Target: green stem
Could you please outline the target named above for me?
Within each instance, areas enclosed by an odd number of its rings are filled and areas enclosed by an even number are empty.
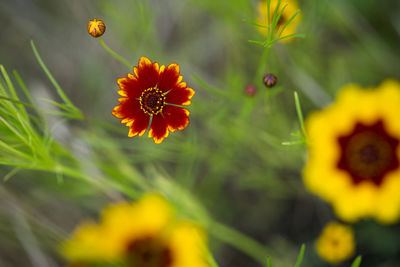
[[[302,132],[305,138],[307,137],[307,135],[306,130],[304,124],[304,119],[301,107],[299,98],[297,93],[295,90],[294,94],[296,109],[298,117]]]
[[[260,84],[260,83],[262,80],[262,76],[265,71],[267,65],[267,61],[270,49],[270,47],[265,47],[262,55],[257,68],[253,83],[256,84]]]
[[[306,247],[305,244],[302,244],[300,252],[298,256],[298,258],[296,262],[295,267],[300,267],[301,264],[303,260]]]
[[[243,252],[254,259],[262,264],[265,264],[265,260],[267,256],[272,253],[266,249],[263,245],[247,236],[223,224],[216,222],[211,222],[209,229],[210,234],[222,241],[230,245]]]
[[[117,60],[129,68],[133,67],[132,66],[126,59],[119,55],[108,46],[105,44],[102,38],[103,37],[98,37],[99,40],[104,49],[112,56]]]

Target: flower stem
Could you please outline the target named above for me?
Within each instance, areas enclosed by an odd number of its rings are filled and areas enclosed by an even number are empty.
[[[105,44],[102,38],[103,37],[98,37],[99,40],[105,50],[112,56],[117,60],[129,68],[131,68],[132,67],[130,63],[126,59],[119,55],[108,46]]]
[[[223,224],[214,221],[210,223],[209,230],[212,235],[222,241],[230,245],[243,252],[254,259],[262,264],[265,264],[265,260],[268,254],[272,253],[266,249],[263,245],[247,236]]]

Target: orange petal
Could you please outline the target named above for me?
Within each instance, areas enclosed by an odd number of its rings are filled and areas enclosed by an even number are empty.
[[[152,121],[149,132],[148,136],[149,138],[153,138],[154,142],[157,144],[161,143],[164,139],[165,138],[169,135],[168,126],[166,122],[164,117],[160,114],[158,115],[154,115]]]
[[[136,77],[144,89],[155,87],[157,84],[159,76],[159,67],[158,63],[152,63],[149,59],[145,57],[141,57],[139,61],[137,70],[136,71],[134,67],[134,70]]]
[[[182,130],[188,126],[189,122],[189,116],[190,112],[186,109],[174,106],[169,105],[165,106],[164,111],[163,113],[168,126],[169,131],[173,132],[176,130]]]
[[[166,92],[174,88],[178,82],[181,76],[179,75],[180,71],[180,68],[178,64],[174,63],[173,63],[168,66],[169,67],[164,67],[160,69],[160,74],[158,83],[158,87],[161,91]]]
[[[190,105],[191,101],[190,101],[193,96],[196,93],[193,89],[186,86],[186,82],[182,82],[166,95],[166,102],[169,103],[179,105]]]

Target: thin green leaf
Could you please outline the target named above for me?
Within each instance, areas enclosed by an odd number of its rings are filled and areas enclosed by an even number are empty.
[[[292,16],[285,24],[282,28],[278,36],[278,38],[281,37],[281,36],[283,32],[286,28],[292,21],[300,12],[300,10],[297,10]]]
[[[19,99],[15,91],[15,89],[11,80],[3,65],[0,65],[0,69],[6,82],[7,86],[9,90],[9,91],[14,99],[19,100]]]
[[[275,31],[276,26],[278,21],[277,18],[281,3],[281,0],[278,0],[277,6],[275,8],[273,15],[273,16],[271,24],[270,21],[268,22],[270,26],[269,29],[268,40],[273,40],[273,38]]]
[[[81,119],[80,117],[75,114],[70,113],[66,112],[58,111],[46,111],[46,113],[52,115],[56,116],[60,116],[70,119]]]
[[[34,104],[34,102],[26,86],[21,77],[15,69],[13,72],[15,79],[16,77],[17,82],[24,93],[29,102],[32,104]],[[30,106],[33,107],[32,105]]]
[[[199,86],[208,92],[212,94],[224,97],[227,97],[227,94],[221,90],[214,87],[210,85],[198,76],[196,75],[192,75],[193,79],[197,82]]]
[[[300,267],[300,263],[301,264],[303,260],[306,247],[306,245],[304,244],[302,244],[299,255],[298,256],[295,266],[296,267]]]
[[[26,158],[24,159],[32,160],[32,158],[28,155],[12,147],[6,143],[0,140],[0,150],[1,148],[5,151],[21,158]]]
[[[28,144],[26,136],[24,136],[14,127],[7,121],[1,116],[0,117],[0,121],[13,133],[23,142],[27,144]]]
[[[286,36],[275,39],[274,42],[276,42],[280,40],[292,37],[305,38],[305,34],[300,33],[296,33],[294,34],[286,35]]]
[[[269,257],[267,257],[267,267],[272,267],[271,258]]]
[[[33,40],[31,40],[31,46],[35,56],[39,64],[42,68],[45,73],[48,77],[51,82],[55,88],[56,88],[57,92],[61,98],[71,109],[78,110],[73,104],[64,92],[58,83],[52,75],[44,63],[37,50],[34,44]]]
[[[276,17],[275,19],[274,17],[273,25],[274,30],[277,26],[280,19],[282,15],[282,14],[288,5],[289,4],[285,4],[283,8],[279,11],[279,13]]]
[[[267,0],[267,16],[268,22],[267,20],[268,30],[268,34],[266,35],[270,36],[271,28],[271,23],[270,25],[271,19],[270,14],[271,0]]]
[[[50,99],[45,98],[41,98],[41,100],[45,101],[58,107],[64,110],[69,112],[73,112],[69,106],[59,103]]]
[[[358,256],[353,262],[351,266],[352,267],[359,267],[362,261],[362,256]]]
[[[262,46],[265,46],[265,42],[258,41],[252,40],[248,40],[248,42],[258,44]]]
[[[306,132],[304,124],[304,119],[303,115],[299,98],[297,93],[295,90],[294,94],[296,109],[298,117],[302,132],[303,132],[304,136],[308,135],[306,133]]]
[[[260,24],[257,23],[253,21],[246,19],[241,20],[257,27],[266,28],[267,28],[267,26]]]
[[[0,99],[6,100],[14,103],[26,106],[26,107],[35,108],[34,106],[28,103],[22,102],[18,100],[13,99],[8,97],[2,96],[0,96]]]
[[[3,177],[3,181],[6,182],[12,177],[19,171],[22,169],[19,167],[15,167],[17,168],[14,168]]]

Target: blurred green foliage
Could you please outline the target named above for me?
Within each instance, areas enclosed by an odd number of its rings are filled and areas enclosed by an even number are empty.
[[[259,62],[265,48],[247,41],[263,38],[254,26],[242,21],[257,17],[257,0],[179,0],[81,1],[17,0],[0,2],[0,23],[3,27],[0,45],[0,63],[6,67],[2,69],[0,108],[0,155],[1,171],[4,181],[0,186],[0,266],[61,266],[62,261],[57,254],[57,244],[84,218],[97,216],[100,209],[112,201],[136,197],[145,191],[157,190],[163,192],[178,207],[182,214],[203,224],[210,233],[210,246],[219,266],[260,266],[260,255],[272,256],[272,266],[294,266],[301,243],[308,244],[302,266],[328,266],[314,252],[313,243],[325,223],[335,218],[330,206],[306,191],[302,184],[301,173],[307,152],[303,144],[295,145],[302,137],[293,94],[296,90],[305,115],[330,103],[339,89],[350,82],[366,86],[376,85],[388,77],[400,79],[400,2],[391,0],[304,0],[299,2],[303,20],[299,30],[306,38],[299,38],[288,44],[277,43],[272,47],[265,62]],[[98,41],[86,34],[86,23],[93,18],[100,18],[108,25],[103,41],[135,65],[141,55],[161,64],[180,63],[182,76],[196,92],[190,107],[191,123],[185,131],[173,133],[159,146],[147,138],[127,138],[128,129],[110,114],[117,102],[117,79],[131,71],[104,51]],[[362,267],[400,266],[400,250],[399,225],[383,226],[368,219],[354,225],[357,243],[357,255],[363,255]],[[30,45],[31,38],[48,68],[76,109],[67,110],[48,103],[42,98],[68,105],[38,64]],[[278,78],[278,85],[272,89],[265,88],[261,78],[266,73],[274,73]],[[251,83],[258,87],[255,97],[245,96],[244,87]],[[240,239],[245,243],[235,246],[248,254],[228,246]],[[58,112],[78,111],[69,117]],[[226,225],[230,226],[255,240],[249,239]],[[260,64],[264,69],[261,77],[258,69]],[[350,266],[353,258],[341,266]]]

